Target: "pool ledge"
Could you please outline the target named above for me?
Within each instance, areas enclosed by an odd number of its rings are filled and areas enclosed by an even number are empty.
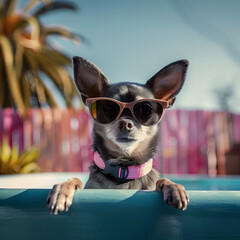
[[[95,239],[99,240],[114,239],[160,239],[240,239],[240,230],[239,226],[240,212],[240,191],[188,191],[190,202],[187,210],[183,211],[172,208],[163,202],[162,194],[154,191],[114,190],[81,190],[75,193],[73,204],[69,211],[61,213],[58,216],[50,215],[46,205],[46,198],[50,189],[0,189],[0,221],[1,239],[61,239]]]

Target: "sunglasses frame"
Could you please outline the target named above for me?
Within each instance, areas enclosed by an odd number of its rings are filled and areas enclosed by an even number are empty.
[[[105,125],[110,124],[118,120],[122,113],[125,108],[126,110],[126,108],[130,110],[132,115],[137,122],[143,125],[146,125],[142,123],[136,118],[136,117],[133,109],[135,104],[140,102],[147,101],[153,101],[159,103],[162,107],[163,109],[162,114],[158,121],[158,122],[154,123],[156,124],[161,120],[167,108],[171,107],[170,106],[169,102],[165,100],[155,99],[141,99],[131,102],[123,102],[116,100],[112,98],[102,97],[98,97],[94,98],[87,98],[86,100],[86,104],[88,107],[91,115],[94,121],[100,124],[104,124]],[[96,120],[95,119],[92,114],[91,105],[98,100],[106,100],[115,102],[120,108],[118,116],[112,121],[109,123],[100,123]],[[149,126],[151,125],[147,125],[145,126]],[[152,125],[154,125],[153,123]]]

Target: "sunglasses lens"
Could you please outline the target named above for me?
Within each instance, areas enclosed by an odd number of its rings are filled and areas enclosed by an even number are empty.
[[[157,123],[161,117],[163,112],[163,108],[161,104],[157,102],[153,101],[143,101],[136,103],[133,108],[135,116],[140,123],[146,125],[152,125]]]
[[[97,100],[91,104],[91,109],[90,107],[91,114],[95,121],[102,124],[106,124],[110,123],[116,119],[119,113],[120,109],[119,105],[113,101],[109,100]]]

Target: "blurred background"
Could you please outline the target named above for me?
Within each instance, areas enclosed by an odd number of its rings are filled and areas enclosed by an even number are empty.
[[[73,76],[71,58],[76,55],[86,58],[96,64],[108,77],[112,83],[123,81],[144,83],[160,69],[171,62],[182,59],[188,59],[190,63],[185,86],[179,95],[172,109],[167,112],[160,124],[158,152],[155,161],[155,166],[164,174],[202,174],[211,176],[240,174],[240,85],[240,33],[239,29],[240,17],[240,2],[236,0],[213,0],[209,1],[173,0],[168,1],[158,0],[134,0],[130,1],[92,0],[72,1],[0,0],[0,174],[39,172],[68,171],[87,172],[92,159],[91,144],[91,132],[92,122],[88,112],[83,106],[72,81]]]

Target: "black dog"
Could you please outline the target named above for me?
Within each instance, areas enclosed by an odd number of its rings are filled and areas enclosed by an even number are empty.
[[[159,180],[159,174],[156,170],[152,168],[152,160],[156,153],[158,130],[158,124],[166,109],[174,103],[176,95],[179,93],[184,83],[188,65],[188,60],[183,60],[172,63],[162,69],[143,85],[134,83],[126,83],[110,84],[106,77],[95,65],[80,57],[73,57],[75,83],[82,97],[84,104],[88,106],[94,122],[93,131],[93,150],[95,151],[94,162],[90,168],[90,176],[85,188],[112,189],[126,189],[155,190],[163,192],[164,200],[170,205],[180,209],[185,210],[189,200],[186,192],[183,186],[172,182],[165,178]],[[54,214],[68,209],[72,202],[74,191],[78,189],[82,189],[82,183],[78,178],[73,178],[63,183],[55,185],[49,194],[48,201],[48,206]]]

